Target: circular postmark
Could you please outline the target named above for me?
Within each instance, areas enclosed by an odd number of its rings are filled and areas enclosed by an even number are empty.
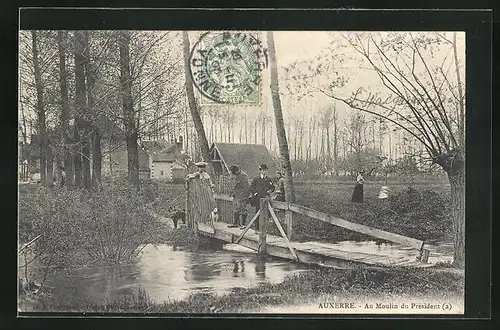
[[[194,84],[201,94],[206,98],[216,103],[237,104],[258,104],[260,100],[260,85],[262,68],[267,65],[267,54],[262,48],[262,44],[255,35],[248,33],[213,31],[203,34],[193,48],[190,60],[190,69]]]

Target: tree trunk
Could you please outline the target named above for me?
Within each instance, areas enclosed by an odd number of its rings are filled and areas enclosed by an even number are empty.
[[[273,126],[271,122],[270,128],[269,143],[269,148],[272,152],[273,148],[273,136],[274,138],[273,131]]]
[[[132,84],[130,68],[130,31],[120,31],[119,34],[120,71],[120,85],[122,97],[122,101],[124,124],[126,134],[128,169],[128,179],[137,189],[140,185],[139,176],[139,170],[138,147],[137,143],[138,135],[137,128],[135,124],[134,115],[132,93]]]
[[[325,151],[324,142],[325,128],[323,127],[321,127],[321,138],[320,155],[320,159],[322,163],[325,159]]]
[[[338,171],[338,120],[336,108],[334,108],[333,111],[333,120],[334,130],[333,135],[334,133],[333,148],[333,155],[334,159],[333,160],[334,168],[334,172],[335,176],[338,176],[339,172]]]
[[[299,148],[299,159],[302,160],[303,160],[303,127],[303,123],[301,120],[300,127],[300,131]]]
[[[452,203],[451,208],[453,225],[454,241],[454,260],[453,262],[456,267],[464,268],[465,264],[465,156],[463,151],[455,150],[447,154],[438,156],[435,160],[447,173],[451,188],[451,195]]]
[[[46,173],[47,171],[46,180],[46,186],[49,187],[53,187],[54,185],[54,154],[51,146],[48,143],[47,148],[47,168]]]
[[[78,113],[75,113],[75,123],[73,131],[73,143],[74,145],[72,150],[73,155],[74,171],[74,187],[82,187],[82,166],[81,151],[79,126],[80,116]]]
[[[91,63],[90,48],[91,43],[88,31],[85,31],[85,45],[86,43],[85,52],[85,67],[87,82],[87,97],[88,113],[92,119],[91,128],[91,139],[92,161],[92,187],[97,188],[101,181],[102,158],[101,141],[101,134],[99,128],[99,115],[96,110],[94,103],[94,95],[95,73],[92,61]]]
[[[255,119],[254,126],[254,144],[257,144],[257,131],[258,121],[259,120]]]
[[[74,187],[73,156],[71,150],[72,139],[69,124],[70,111],[69,111],[67,74],[66,65],[66,48],[67,32],[63,31],[58,31],[57,39],[58,41],[59,63],[59,80],[61,96],[61,114],[60,116],[62,132],[61,136],[63,143],[63,157],[65,176],[65,185],[69,187]]]
[[[75,31],[75,52],[74,56],[75,62],[75,95],[76,111],[78,115],[78,119],[76,125],[80,135],[81,153],[80,162],[81,160],[82,186],[86,189],[91,189],[90,158],[90,136],[88,107],[86,97],[85,66],[85,39],[83,31]]]
[[[22,134],[23,144],[26,145],[27,143],[27,125],[26,120],[25,113],[23,105],[23,102],[20,102],[20,106],[22,121]]]
[[[244,117],[245,133],[245,143],[248,144],[248,137],[247,120],[247,113],[245,108],[244,112],[245,111]]]
[[[205,132],[197,106],[194,93],[193,87],[193,83],[189,68],[190,64],[189,62],[190,54],[190,44],[187,30],[182,32],[183,40],[183,53],[184,59],[185,85],[189,106],[195,129],[197,133],[198,139],[198,144],[200,148],[203,160],[209,164],[208,169],[210,174],[213,178],[214,170],[210,158],[209,147]]]
[[[284,180],[285,196],[286,201],[291,203],[295,202],[295,195],[294,191],[292,171],[287,140],[284,123],[280,98],[278,80],[278,74],[274,41],[273,32],[271,31],[267,31],[268,46],[271,74],[271,80],[270,84],[276,125],[276,129],[278,138],[282,170],[284,171],[285,176]]]
[[[312,157],[311,158],[312,150],[312,134],[313,122],[313,118],[311,115],[308,131],[308,146],[306,154],[307,161],[310,161]]]
[[[31,31],[32,39],[32,53],[34,69],[35,83],[37,98],[37,104],[36,106],[40,153],[40,174],[42,186],[46,186],[47,182],[46,178],[47,170],[46,166],[47,164],[47,149],[48,145],[46,129],[46,117],[43,96],[43,89],[38,48],[38,31]]]
[[[184,150],[187,152],[189,149],[190,143],[189,145],[190,138],[189,140],[188,127],[188,112],[186,108],[185,110],[185,145]]]
[[[266,126],[265,128],[266,123],[266,119],[264,115],[262,118],[261,129],[262,139],[261,144],[264,145],[265,145],[266,137],[265,135],[266,129],[265,130]]]
[[[465,144],[465,107],[463,93],[463,89],[460,74],[459,63],[457,51],[456,36],[457,32],[454,32],[453,37],[453,43],[454,59],[457,79],[459,103],[459,114],[458,123],[459,123],[458,127],[459,131],[459,145],[462,146]]]

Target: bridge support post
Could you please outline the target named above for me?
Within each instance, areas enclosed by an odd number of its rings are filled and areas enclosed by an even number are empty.
[[[286,210],[285,213],[285,217],[287,228],[287,236],[290,241],[292,240],[293,230],[293,212],[289,210]]]
[[[268,208],[269,198],[261,198],[260,201],[260,207],[259,226],[260,230],[259,237],[259,242],[258,255],[261,256],[265,255],[266,251],[266,244],[267,246],[266,238],[267,224],[269,217],[269,213]]]

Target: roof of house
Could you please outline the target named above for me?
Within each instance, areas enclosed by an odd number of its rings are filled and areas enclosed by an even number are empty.
[[[142,140],[141,145],[148,153],[161,152],[166,152],[175,153],[175,145],[174,145],[170,143],[165,140],[159,139],[161,140],[152,141],[148,141]]]
[[[154,162],[175,162],[176,159],[175,154],[167,152],[157,152],[159,153],[154,153],[151,155]]]
[[[154,141],[141,141],[141,147],[151,156],[153,161],[158,162],[174,162],[176,159],[176,148],[174,144],[169,143],[165,140],[158,140]]]
[[[213,143],[211,149],[212,151],[215,147],[219,152],[223,160],[228,168],[233,165],[238,165],[250,178],[258,176],[260,172],[258,168],[259,164],[268,164],[268,172],[270,176],[274,176],[279,169],[265,145],[229,143]]]

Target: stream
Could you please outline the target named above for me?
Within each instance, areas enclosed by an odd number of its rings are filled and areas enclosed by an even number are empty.
[[[136,262],[118,266],[110,266],[96,265],[57,275],[47,280],[46,286],[50,288],[56,301],[63,305],[67,304],[72,305],[78,302],[98,304],[108,301],[113,301],[137,292],[139,288],[144,289],[152,300],[159,303],[185,299],[194,293],[209,293],[220,295],[232,292],[235,288],[251,288],[263,283],[273,284],[282,282],[287,276],[307,271],[312,268],[277,258],[269,258],[264,261],[258,260],[253,251],[234,244],[226,244],[222,250],[199,250],[195,252],[163,244],[159,245],[147,245],[141,252]],[[416,251],[405,247],[382,243],[345,241],[337,243],[339,249],[360,251],[379,254],[415,255]],[[435,242],[431,247],[430,263],[440,262],[452,261],[453,250],[450,244]],[[30,311],[28,306],[20,306],[21,311]]]

